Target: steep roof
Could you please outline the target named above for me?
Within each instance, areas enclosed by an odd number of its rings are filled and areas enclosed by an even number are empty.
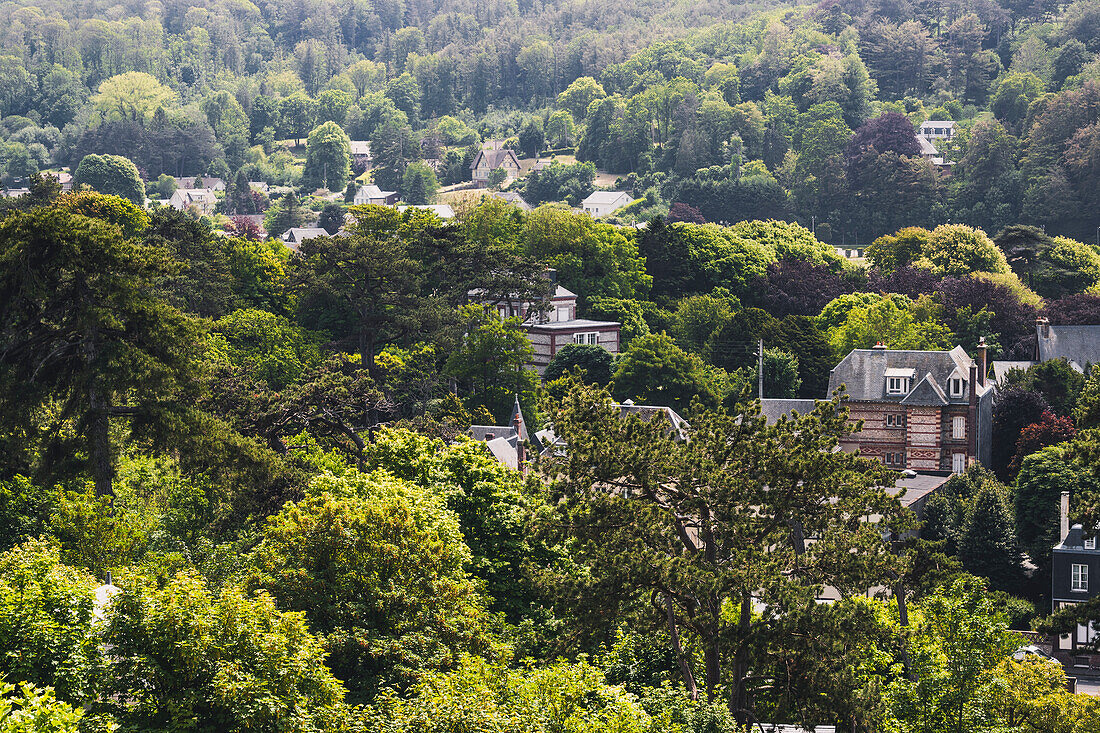
[[[507,148],[499,148],[501,149],[485,150],[480,150],[471,164],[471,170],[476,169],[483,159],[487,162],[490,168],[494,169],[502,165],[506,158],[511,157],[518,167],[518,159],[513,151]]]
[[[631,197],[626,192],[616,191],[595,191],[586,198],[582,203],[584,205],[608,205],[616,202],[625,196],[629,199]]]
[[[828,389],[830,394],[843,383],[852,401],[900,401],[907,395],[886,395],[886,370],[912,370],[913,378],[930,379],[941,395],[950,375],[957,370],[969,378],[969,370],[974,361],[958,346],[949,351],[930,351],[875,349],[857,349],[852,351],[832,370]],[[965,393],[962,397],[951,399],[947,402],[965,403],[969,398]],[[978,393],[982,394],[992,386],[978,387]],[[910,387],[914,391],[919,384]],[[925,395],[924,399],[933,399]]]
[[[938,151],[928,138],[921,134],[916,136],[920,146],[920,154],[923,156],[938,156]]]
[[[400,212],[410,208],[424,210],[435,214],[442,219],[451,219],[455,217],[455,212],[449,204],[436,204],[432,205],[421,205],[417,206],[411,205],[402,205],[397,207]]]
[[[810,399],[790,399],[766,398],[761,401],[761,412],[769,425],[774,424],[782,417],[789,416],[793,412],[803,415],[812,412],[816,406],[816,400]]]
[[[316,227],[300,227],[289,229],[283,236],[283,240],[286,242],[300,243],[313,238],[321,236],[328,236],[328,231],[322,228]]]
[[[1076,365],[1083,370],[1086,365],[1100,363],[1100,325],[1082,325],[1074,326],[1039,324],[1037,329],[1039,356],[1041,361],[1063,358]]]
[[[944,406],[948,404],[946,395],[929,373],[925,375],[917,385],[901,400],[901,404],[917,406]]]

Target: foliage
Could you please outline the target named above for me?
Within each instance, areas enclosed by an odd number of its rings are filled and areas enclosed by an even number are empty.
[[[328,475],[313,480],[308,498],[287,506],[268,522],[252,560],[256,572],[252,584],[268,590],[284,609],[302,612],[323,641],[328,663],[358,699],[375,695],[386,684],[405,688],[431,669],[444,669],[457,665],[460,651],[487,652],[483,601],[465,568],[471,559],[454,514],[447,509],[443,495],[420,489],[383,473],[365,474],[350,471],[339,477]]]
[[[75,708],[67,703],[57,700],[51,688],[39,688],[27,682],[20,683],[16,692],[17,686],[0,681],[0,732],[5,733],[77,733],[83,713],[79,707]]]
[[[567,344],[555,353],[547,367],[543,376],[547,382],[551,382],[566,374],[580,369],[584,370],[587,381],[605,386],[610,382],[614,365],[614,357],[605,349],[599,346],[583,344]]]
[[[73,176],[74,184],[85,185],[100,193],[117,196],[130,201],[139,208],[145,205],[145,188],[137,168],[129,159],[115,155],[98,155],[92,154],[83,156]]]
[[[697,398],[703,403],[714,407],[726,396],[723,383],[696,355],[687,353],[680,349],[666,333],[644,335],[635,339],[628,350],[619,357],[613,377],[613,394],[620,400],[631,399],[640,404],[666,406],[682,413],[686,412],[693,399]]]
[[[302,174],[302,185],[311,190],[317,188],[326,188],[331,191],[343,191],[350,172],[350,142],[348,136],[338,124],[330,120],[315,128],[309,133],[306,152],[306,162]]]
[[[515,396],[522,395],[527,404],[533,404],[532,396],[536,385],[536,377],[526,366],[530,363],[533,350],[521,327],[519,318],[501,319],[476,304],[465,308],[462,315],[466,325],[466,336],[461,346],[452,353],[445,366],[446,373],[456,379],[460,387],[466,394],[467,408],[485,407],[501,424],[508,424],[506,420]]]

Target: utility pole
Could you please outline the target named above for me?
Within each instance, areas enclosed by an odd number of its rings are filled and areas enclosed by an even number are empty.
[[[764,398],[764,384],[763,365],[764,347],[762,337],[758,341],[758,395],[761,402]]]

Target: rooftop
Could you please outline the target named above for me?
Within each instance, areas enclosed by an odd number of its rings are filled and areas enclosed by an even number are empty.
[[[1040,362],[1063,358],[1082,371],[1087,365],[1100,363],[1100,325],[1055,325],[1046,323],[1037,325],[1038,346]]]
[[[975,364],[962,347],[958,346],[949,351],[896,350],[879,348],[853,350],[831,372],[828,390],[829,395],[843,383],[852,401],[904,401],[912,395],[912,399],[905,404],[930,404],[967,403],[968,389],[962,396],[947,398],[942,390],[954,373],[968,380],[970,367]],[[886,395],[886,376],[907,377],[919,381],[909,385],[906,394]],[[978,386],[978,394],[982,395],[992,385]]]
[[[585,205],[591,205],[610,204],[614,203],[624,196],[630,199],[630,195],[625,192],[619,191],[595,191],[586,198],[582,203]]]

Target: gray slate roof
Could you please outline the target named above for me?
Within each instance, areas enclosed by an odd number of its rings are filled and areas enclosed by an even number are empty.
[[[1002,385],[1008,373],[1014,369],[1025,371],[1039,362],[1032,361],[992,361],[992,366],[994,381],[998,386]]]
[[[1100,325],[1067,326],[1063,325],[1039,325],[1037,328],[1039,356],[1041,361],[1063,358],[1083,370],[1087,365],[1100,363]],[[1048,332],[1044,338],[1044,330]]]
[[[886,369],[913,369],[916,384],[910,384],[911,391],[916,391],[926,376],[930,375],[941,395],[949,377],[957,370],[965,380],[969,380],[969,370],[974,362],[959,345],[950,351],[928,351],[877,349],[856,349],[849,353],[831,372],[828,393],[844,384],[852,401],[901,401],[908,395],[886,395]],[[948,399],[949,402],[966,403],[969,395],[965,394],[961,397]],[[992,387],[978,388],[979,394]],[[932,399],[928,395],[922,399]],[[933,404],[921,402],[916,404]]]
[[[481,150],[471,164],[471,170],[476,169],[483,158],[488,163],[491,169],[499,167],[507,157],[512,157],[514,161],[518,164],[518,159],[513,150],[506,148],[501,148],[490,150]]]
[[[816,400],[810,399],[788,399],[766,398],[761,401],[761,412],[769,425],[774,424],[783,416],[789,416],[793,412],[803,415],[812,412],[816,405]]]
[[[930,373],[924,376],[913,390],[901,400],[901,404],[919,406],[944,406],[950,403],[942,389],[938,386]]]

